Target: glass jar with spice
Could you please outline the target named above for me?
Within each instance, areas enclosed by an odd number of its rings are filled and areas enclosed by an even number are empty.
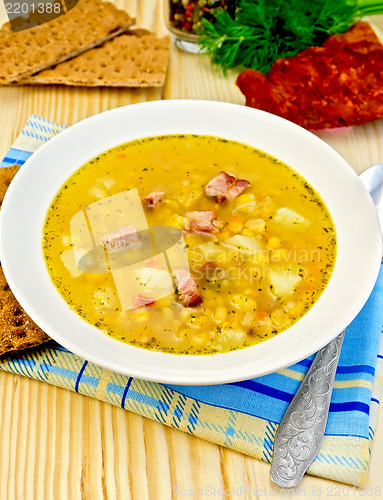
[[[165,18],[168,29],[176,36],[175,42],[178,47],[188,52],[198,53],[200,49],[197,43],[198,39],[198,33],[202,26],[202,20],[206,19],[210,21],[214,21],[214,12],[218,9],[224,9],[234,13],[236,0],[165,0]]]

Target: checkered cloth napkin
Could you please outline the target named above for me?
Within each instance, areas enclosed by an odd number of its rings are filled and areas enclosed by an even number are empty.
[[[276,429],[311,363],[313,356],[278,372],[258,378],[230,384],[211,386],[175,386],[148,382],[111,372],[84,360],[53,342],[30,353],[0,359],[0,369],[33,378],[102,400],[202,438],[270,463]],[[355,485],[366,485],[369,461],[376,424],[383,380],[383,344],[381,340],[383,313],[383,268],[375,287],[366,305],[347,330],[337,371],[325,436],[319,453],[309,469],[311,474]],[[32,116],[0,166],[22,164],[45,142],[66,127],[36,116]]]

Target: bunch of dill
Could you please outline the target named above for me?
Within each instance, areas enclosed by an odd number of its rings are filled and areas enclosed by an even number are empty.
[[[330,34],[341,33],[349,29],[359,16],[383,10],[383,2],[367,0],[351,3],[347,0],[238,0],[233,19],[225,9],[217,9],[213,23],[203,18],[199,41],[203,52],[211,56],[212,62],[220,66],[224,72],[229,68],[239,66],[255,69],[266,74],[276,59],[291,56],[310,46],[320,45]]]

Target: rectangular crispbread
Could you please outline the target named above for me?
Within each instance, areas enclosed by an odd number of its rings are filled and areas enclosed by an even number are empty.
[[[7,282],[0,263],[0,355],[14,351],[19,351],[28,348],[33,347],[48,341],[50,339],[31,319],[25,312],[15,298]],[[0,205],[1,205],[6,191],[10,183],[20,167],[17,165],[9,167],[0,168]]]
[[[170,36],[159,38],[148,30],[136,29],[120,35],[98,47],[88,51],[78,56],[23,80],[19,84],[61,84],[79,86],[141,87],[160,86],[164,83],[169,53]]]
[[[25,77],[45,69],[84,52],[124,32],[134,24],[134,20],[125,12],[116,8],[112,3],[99,0],[79,0],[78,4],[66,14],[44,24],[22,31],[14,33],[9,29],[9,22],[0,31],[0,84],[11,84]]]

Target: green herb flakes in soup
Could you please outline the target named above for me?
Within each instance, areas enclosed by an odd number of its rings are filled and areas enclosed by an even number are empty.
[[[43,245],[46,264],[53,282],[70,307],[87,321],[115,339],[143,348],[178,354],[208,354],[231,351],[256,344],[282,332],[302,317],[321,295],[333,271],[336,253],[336,237],[331,217],[319,195],[292,169],[266,154],[245,145],[210,136],[170,135],[133,141],[107,151],[78,169],[61,188],[49,208],[44,227]]]

